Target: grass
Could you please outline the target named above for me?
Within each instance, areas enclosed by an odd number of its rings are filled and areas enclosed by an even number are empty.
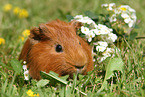
[[[145,0],[127,0],[129,1],[121,0],[117,1],[117,0],[63,0],[43,0],[39,1],[33,0],[0,0],[0,37],[5,38],[5,44],[0,45],[0,93],[1,97],[24,97],[28,96],[26,92],[30,89],[35,93],[39,93],[40,97],[48,97],[46,96],[53,97],[57,96],[64,97],[81,97],[86,95],[92,97],[100,96],[133,97],[131,96],[144,97],[145,95],[145,84],[144,80],[145,76],[145,55],[144,51],[145,47],[145,40],[141,39],[130,41],[123,40],[123,41],[120,47],[121,50],[119,59],[123,60],[123,67],[122,71],[113,71],[113,75],[107,80],[107,84],[105,88],[100,91],[102,85],[105,80],[105,74],[107,69],[108,62],[104,62],[101,64],[97,64],[97,68],[93,72],[87,76],[80,76],[80,80],[75,79],[69,82],[72,86],[59,84],[56,86],[45,85],[39,86],[37,81],[32,79],[31,81],[24,81],[23,72],[15,72],[18,71],[14,69],[15,65],[21,64],[19,62],[13,66],[12,60],[17,60],[24,42],[20,40],[20,36],[22,36],[22,32],[26,29],[30,29],[35,26],[37,26],[42,23],[46,23],[47,22],[58,18],[67,22],[66,15],[70,15],[74,16],[78,14],[83,14],[83,12],[88,10],[97,13],[103,13],[102,11],[101,4],[114,2],[119,5],[120,4],[126,4],[130,6],[135,9],[138,19],[141,20],[139,27],[135,32],[138,32],[138,36],[145,36],[145,31],[144,27],[145,23],[145,15],[144,11],[145,7]],[[25,8],[30,13],[28,18],[19,19],[16,15],[14,15],[12,11],[8,12],[3,12],[3,6],[8,3],[12,4],[13,6],[17,6],[21,8]],[[82,77],[84,78],[81,80]],[[78,90],[74,89],[77,88]]]

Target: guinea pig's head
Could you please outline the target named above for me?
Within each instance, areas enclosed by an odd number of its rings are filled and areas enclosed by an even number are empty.
[[[45,72],[49,73],[50,70],[55,72],[59,74],[59,76],[68,75],[72,78],[74,72],[75,73],[87,74],[87,72],[92,70],[93,68],[93,64],[92,57],[91,48],[85,40],[77,35],[76,32],[76,31],[81,25],[81,23],[74,21],[68,23],[58,20],[54,21],[53,21],[46,24],[40,24],[38,28],[37,27],[32,29],[29,37],[24,45],[24,46],[20,55],[20,59],[27,61],[27,66],[29,69],[29,73],[32,78],[36,79],[40,79],[40,71],[45,71]]]

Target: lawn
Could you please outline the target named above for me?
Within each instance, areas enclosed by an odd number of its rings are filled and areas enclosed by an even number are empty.
[[[98,0],[43,0],[39,1],[33,0],[0,0],[0,38],[4,39],[3,42],[0,42],[0,97],[26,97],[30,96],[51,97],[80,97],[87,96],[94,97],[98,96],[103,97],[101,96],[130,97],[145,97],[145,84],[144,80],[145,76],[145,37],[145,31],[144,27],[145,23],[145,1],[143,0]],[[37,81],[33,79],[26,81],[24,79],[22,65],[21,66],[22,61],[18,61],[18,58],[25,41],[28,36],[27,32],[34,27],[38,27],[39,24],[45,23],[52,20],[59,19],[68,22],[67,15],[75,16],[77,15],[84,14],[84,12],[89,11],[95,14],[105,14],[108,12],[103,10],[104,9],[100,6],[105,3],[116,3],[116,5],[128,5],[132,8],[136,10],[136,13],[138,25],[132,32],[138,33],[136,37],[129,40],[123,38],[121,42],[117,43],[116,45],[120,50],[118,55],[116,54],[115,58],[107,58],[107,60],[100,63],[96,62],[94,63],[95,69],[87,75],[83,76],[84,75],[78,75],[80,80],[77,80],[77,76],[75,74],[73,80],[65,81],[66,78],[62,78],[58,81],[58,77],[52,80],[48,80],[44,79]],[[4,6],[7,4],[10,4],[9,8],[4,10]],[[57,81],[55,85],[52,85],[53,80]],[[21,14],[16,13],[19,10],[21,10]],[[56,76],[57,74],[51,74]]]

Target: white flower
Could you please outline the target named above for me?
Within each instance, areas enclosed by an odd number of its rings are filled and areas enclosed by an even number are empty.
[[[126,13],[122,13],[121,16],[122,17],[124,18],[124,22],[127,23],[130,28],[133,27],[134,23],[135,25],[136,20],[136,16],[137,15],[133,14],[130,16]]]
[[[107,34],[111,32],[112,30],[113,29],[109,29],[107,26],[100,24],[98,24],[98,28],[101,34]]]
[[[108,57],[104,56],[99,58],[98,59],[99,64],[100,63],[106,59]]]
[[[27,71],[27,65],[23,65],[23,70],[26,71]]]
[[[81,28],[81,32],[87,35],[90,31],[89,28],[82,26]]]
[[[95,24],[95,23],[92,19],[87,16],[83,17],[83,15],[78,15],[74,17],[74,19],[82,23],[83,23],[92,24],[90,23]]]
[[[131,12],[135,13],[136,11],[130,7],[129,10]]]
[[[128,7],[130,6],[127,5],[121,5],[119,8],[120,11],[125,11],[123,12],[127,11]]]
[[[131,13],[131,17],[136,23],[136,20],[137,18],[135,13],[133,13],[132,15]]]
[[[106,9],[109,10],[113,10],[113,8],[115,5],[115,3],[110,3],[108,8]]]
[[[83,15],[77,15],[73,18],[76,19],[83,19]]]
[[[106,10],[113,10],[113,8],[115,5],[115,3],[112,3],[108,4],[102,4],[101,7],[104,7],[108,9]]]
[[[130,18],[128,14],[127,13],[123,13],[122,12],[121,17],[125,19]]]
[[[114,49],[110,48],[107,48],[105,52],[104,51],[102,55],[107,56],[105,57],[110,57],[112,52],[113,53],[114,53]]]
[[[112,40],[110,41],[115,42],[116,38],[117,40],[117,35],[112,33],[109,33],[108,36],[108,40]]]
[[[120,10],[126,12],[127,11],[135,13],[136,11],[129,6],[127,5],[121,5],[119,8]]]
[[[91,32],[93,32],[97,35],[98,35],[102,34],[100,30],[96,29],[92,29]]]
[[[128,24],[131,20],[132,22],[132,20],[129,16],[129,18],[124,19],[124,22]]]
[[[85,20],[82,22],[89,24],[93,23],[94,24],[95,23],[92,19],[87,16],[86,15],[83,19]]]
[[[82,26],[81,28],[81,32],[85,34],[87,39],[88,39],[88,42],[91,42],[92,40],[93,37],[94,39],[95,35],[91,30],[90,32],[89,28]]]
[[[107,7],[109,5],[107,4],[102,4],[101,7]]]
[[[88,42],[91,42],[92,40],[93,37],[94,39],[95,35],[94,33],[90,31],[86,36],[88,40]]]
[[[96,43],[100,45],[100,46],[107,47],[108,45],[108,43],[106,42],[100,41]]]
[[[110,18],[110,22],[114,22],[117,21],[116,16],[116,14],[113,14]]]
[[[23,64],[26,64],[26,61],[23,61]]]
[[[113,7],[114,5],[115,7],[115,3],[110,3],[109,6]]]
[[[128,25],[130,28],[133,27],[134,23],[133,19],[132,21],[131,19],[128,24]]]
[[[24,71],[24,77],[25,79],[23,80],[29,80],[29,71],[27,70],[28,71]]]
[[[101,34],[109,34],[110,32],[110,30],[108,29],[102,29],[100,30]]]
[[[103,52],[106,48],[107,47],[101,46],[96,46],[96,50],[100,52]]]
[[[98,24],[98,29],[102,29],[106,28],[106,26],[102,24]]]

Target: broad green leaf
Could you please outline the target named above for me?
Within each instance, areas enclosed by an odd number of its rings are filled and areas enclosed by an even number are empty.
[[[74,17],[70,15],[67,15],[66,17],[69,22],[73,19],[74,19]]]
[[[121,58],[114,58],[110,60],[108,65],[107,66],[105,77],[105,80],[109,79],[113,74],[113,71],[117,70],[122,71],[123,67],[123,62]]]
[[[55,83],[60,83],[64,85],[67,85],[68,82],[67,81],[63,79],[65,77],[61,78],[62,77],[58,77],[58,74],[53,72],[54,71],[49,71],[51,72],[47,73],[43,71],[40,72],[41,77],[46,79],[50,80],[51,84],[53,81],[53,83],[57,82]],[[67,75],[67,77],[68,77],[68,76]]]
[[[37,87],[43,87],[49,83],[49,80],[45,79],[42,79],[36,83]]]
[[[123,69],[123,62],[121,58],[113,58],[112,60],[111,58],[107,66],[106,70],[105,79],[104,77],[104,82],[103,82],[101,87],[98,92],[102,91],[103,89],[107,89],[107,79],[110,79],[113,75],[113,71],[117,70],[122,71]]]
[[[22,66],[20,62],[18,60],[14,59],[10,61],[11,65],[16,73],[16,74],[20,74],[21,70],[22,70]]]

